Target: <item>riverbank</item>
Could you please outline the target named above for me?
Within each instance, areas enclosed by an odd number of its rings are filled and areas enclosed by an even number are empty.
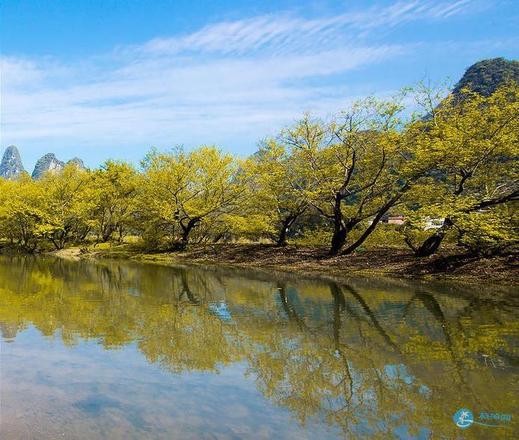
[[[164,265],[189,264],[218,265],[235,267],[265,269],[304,274],[310,276],[330,276],[343,278],[351,276],[378,275],[402,278],[439,279],[475,283],[496,283],[504,285],[515,285],[519,283],[519,263],[514,256],[486,258],[470,257],[447,252],[424,259],[416,259],[411,252],[404,249],[371,249],[348,256],[327,257],[326,248],[310,248],[290,246],[282,248],[264,244],[229,244],[206,246],[195,246],[183,252],[148,253],[137,247],[129,244],[105,245],[82,248],[70,248],[52,253],[60,257],[78,259],[88,259],[119,258]]]

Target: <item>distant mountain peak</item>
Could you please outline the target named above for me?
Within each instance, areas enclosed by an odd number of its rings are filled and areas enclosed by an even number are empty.
[[[33,171],[32,176],[35,179],[40,179],[44,174],[48,172],[53,173],[58,173],[62,171],[66,166],[71,164],[75,166],[80,169],[86,169],[83,161],[79,158],[75,157],[66,162],[66,163],[58,159],[54,153],[47,153],[38,160]]]
[[[40,179],[44,174],[48,172],[55,173],[62,171],[65,166],[65,163],[57,159],[54,153],[47,153],[38,160],[33,171],[32,176],[35,179]]]
[[[477,62],[468,68],[461,79],[457,83],[453,90],[453,95],[459,95],[462,89],[466,88],[470,90],[478,93],[484,96],[490,96],[498,88],[502,85],[508,82],[514,82],[519,83],[519,61],[514,60],[510,60],[500,57],[501,58],[488,59]]]
[[[1,163],[0,161],[0,177],[8,179],[12,179],[17,177],[25,172],[21,159],[19,152],[16,146],[12,145],[5,150]]]
[[[73,164],[80,169],[84,169],[86,168],[84,164],[83,160],[77,157],[75,157],[71,159],[65,164],[70,165],[68,164]]]

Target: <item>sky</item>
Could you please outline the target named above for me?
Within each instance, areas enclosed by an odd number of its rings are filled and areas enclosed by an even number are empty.
[[[277,0],[273,1],[207,0],[0,0],[0,152],[9,145],[17,145],[29,172],[38,158],[51,151],[64,161],[77,155],[93,168],[110,158],[138,162],[152,146],[164,151],[181,144],[190,149],[199,145],[215,145],[243,157],[254,152],[260,140],[273,135],[308,112],[326,118],[366,95],[390,96],[403,87],[425,81],[435,84],[458,81],[465,69],[478,60],[497,57],[519,59],[519,0],[361,0]]]

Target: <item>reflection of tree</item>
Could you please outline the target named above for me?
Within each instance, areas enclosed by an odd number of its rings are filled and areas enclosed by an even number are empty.
[[[280,302],[287,317],[290,321],[296,323],[300,330],[308,330],[304,322],[298,315],[295,309],[288,299],[287,292],[287,287],[286,283],[278,283],[278,288]]]
[[[96,264],[49,259],[28,258],[0,264],[0,329],[5,337],[12,338],[31,323],[45,335],[59,335],[69,345],[85,338],[95,338],[108,349],[135,342],[147,359],[175,372],[190,370],[215,371],[228,363],[246,360],[260,390],[273,401],[289,409],[304,422],[316,417],[324,420],[352,438],[392,438],[396,429],[406,429],[406,436],[417,434],[419,429],[433,429],[436,437],[452,438],[454,432],[446,414],[446,406],[477,404],[478,398],[490,407],[502,408],[502,402],[517,403],[517,397],[507,383],[508,375],[496,375],[478,359],[478,353],[508,353],[514,358],[509,339],[517,336],[517,316],[509,310],[496,321],[492,303],[462,301],[410,289],[398,295],[391,289],[373,291],[363,286],[248,277],[216,271],[103,262]],[[225,319],[210,307],[225,302],[225,310],[233,319]]]
[[[405,346],[406,334],[390,334],[380,322],[376,312],[359,292],[351,286],[342,286],[331,282],[330,290],[333,301],[331,308],[331,338],[314,331],[310,322],[304,328],[301,324],[302,317],[297,314],[286,293],[287,286],[279,288],[282,308],[292,325],[287,329],[297,330],[297,334],[278,331],[267,339],[258,337],[264,324],[257,322],[253,335],[249,335],[254,347],[262,346],[262,350],[248,350],[249,362],[258,378],[258,385],[265,394],[281,405],[288,407],[304,421],[311,415],[320,415],[352,437],[388,438],[394,436],[394,430],[407,425],[407,435],[418,434],[418,428],[435,425],[437,434],[449,437],[454,434],[453,427],[446,422],[446,407],[467,398],[467,394],[451,386],[451,375],[439,379],[436,372],[421,364],[421,359],[427,357],[427,346],[417,362],[413,361],[414,353],[408,353]],[[424,298],[427,302],[426,309],[434,312],[434,316],[444,326],[451,326],[435,299]],[[381,340],[396,356],[397,364],[388,364],[388,353],[382,353],[376,340]],[[452,343],[451,334],[444,341],[445,350],[460,350],[460,345]],[[449,359],[456,369],[459,356],[455,354]],[[487,397],[487,402],[500,398],[494,394]],[[347,301],[343,292],[349,292],[352,301]],[[346,327],[352,320],[358,324]],[[437,350],[437,346],[430,345],[430,350]],[[518,400],[509,396],[510,402]],[[434,360],[434,352],[428,353]],[[478,402],[473,396],[470,401]]]
[[[18,332],[24,330],[25,326],[20,325],[15,323],[0,322],[0,337],[2,337],[4,341],[9,342],[13,341],[15,338]]]
[[[347,307],[346,301],[343,293],[336,283],[331,283],[330,289],[333,299],[333,338],[334,346],[337,356],[342,361],[345,374],[343,378],[340,380],[339,385],[343,387],[343,394],[345,397],[345,405],[336,412],[336,414],[345,409],[346,405],[350,405],[354,394],[354,383],[352,373],[345,352],[348,348],[345,344],[341,344],[340,340],[340,336],[342,324],[342,313]]]
[[[185,296],[192,305],[199,305],[200,303],[200,299],[195,296],[189,287],[189,285],[187,277],[187,273],[185,269],[181,269],[179,270],[180,274],[181,284],[182,288],[179,297],[180,302],[183,298]]]
[[[423,304],[426,309],[435,319],[438,323],[444,337],[445,345],[450,356],[459,382],[463,387],[466,392],[471,393],[476,402],[481,403],[475,394],[471,391],[470,385],[465,381],[463,359],[460,355],[463,350],[463,346],[465,343],[463,333],[460,328],[453,330],[450,323],[446,318],[442,310],[440,305],[433,296],[422,292],[417,292],[411,299],[406,306],[404,316],[407,314],[412,304],[417,301]],[[459,348],[455,348],[453,334],[457,334]]]
[[[374,329],[380,334],[385,342],[389,346],[397,353],[400,351],[397,345],[393,342],[389,336],[383,328],[376,317],[362,297],[362,296],[358,294],[356,290],[349,286],[345,286],[345,288],[355,299],[359,303],[367,317],[369,318],[372,324]]]

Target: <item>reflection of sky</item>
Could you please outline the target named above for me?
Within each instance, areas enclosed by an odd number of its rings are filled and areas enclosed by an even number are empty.
[[[385,373],[387,377],[391,380],[398,381],[402,381],[409,385],[416,379],[407,372],[407,367],[402,364],[397,365],[385,365]]]
[[[411,434],[408,423],[403,420],[401,425],[396,424],[405,412],[401,409],[395,407],[389,418],[392,418],[391,426],[397,425],[391,431],[391,438],[406,440],[410,439],[421,440],[430,439],[431,432],[430,429],[423,427],[413,427],[413,434]],[[411,387],[415,383],[416,378],[408,373],[406,364],[389,364],[384,366],[384,374],[380,377],[390,388],[392,385],[395,390],[399,390],[402,382]],[[388,432],[389,426],[384,420],[380,420],[371,425],[364,418],[357,427],[357,431],[368,437],[375,434],[374,426],[377,426],[379,432]],[[373,390],[369,390],[360,400],[370,402],[364,409],[365,410],[367,406],[371,406],[371,409],[376,413],[377,397]],[[425,385],[418,389],[423,394],[423,389],[429,390]],[[359,381],[362,381],[362,374],[355,374]]]
[[[208,307],[211,312],[217,316],[223,321],[229,323],[233,321],[232,318],[231,314],[228,308],[226,303],[222,301],[218,302],[213,302],[208,304]]]
[[[135,287],[131,286],[129,287],[128,287],[127,291],[130,295],[135,296],[137,297],[141,295],[140,290]]]
[[[408,424],[404,424],[398,427],[393,430],[393,434],[396,439],[406,440],[411,439],[422,440],[431,439],[431,430],[424,428],[419,428],[418,433],[414,433],[411,435]]]
[[[286,409],[274,406],[256,389],[254,374],[245,375],[248,365],[240,363],[220,367],[218,373],[192,372],[173,374],[161,370],[159,366],[148,363],[133,343],[116,350],[106,350],[96,341],[83,341],[72,347],[65,346],[59,338],[44,337],[32,327],[18,334],[13,344],[2,344],[1,358],[2,372],[2,433],[12,433],[16,438],[38,433],[38,440],[61,438],[73,439],[78,437],[139,439],[143,438],[170,439],[175,435],[181,438],[337,438],[326,425],[310,421],[304,429]]]

